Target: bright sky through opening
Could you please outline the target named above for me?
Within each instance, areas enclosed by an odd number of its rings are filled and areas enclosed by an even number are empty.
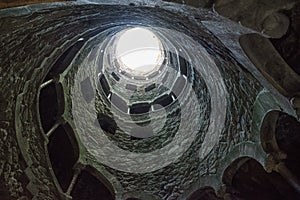
[[[124,31],[120,36],[117,42],[116,47],[116,56],[119,62],[125,69],[128,68],[134,72],[141,74],[146,74],[154,70],[156,67],[161,65],[163,60],[162,57],[162,49],[161,51],[162,46],[160,41],[154,33],[144,28],[133,28]]]

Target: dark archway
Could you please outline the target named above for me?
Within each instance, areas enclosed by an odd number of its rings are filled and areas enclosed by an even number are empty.
[[[283,152],[287,154],[287,158],[285,159],[285,163],[286,165],[293,174],[299,179],[300,177],[300,171],[299,173],[300,165],[300,156],[299,158],[300,152],[300,125],[299,121],[295,118],[291,116],[284,113],[279,113],[278,118],[276,124],[275,135],[277,143],[279,147]]]
[[[267,173],[261,164],[255,160],[251,158],[244,157],[244,159],[240,158],[232,163],[224,172],[223,181],[227,185],[226,192],[230,194],[237,199],[254,200],[252,199],[263,200],[270,199],[274,200],[291,199],[289,200],[297,199],[298,195],[282,176],[276,172]],[[230,177],[230,171],[231,173],[231,180],[228,181],[228,177]]]
[[[74,172],[73,168],[78,159],[79,155],[77,142],[75,140],[73,131],[69,124],[64,124],[66,125],[61,125],[51,134],[49,138],[48,149],[49,157],[51,162],[52,168],[54,172],[56,177],[62,188],[62,190],[66,192],[71,182]]]
[[[300,160],[299,156],[300,150],[299,151],[300,139],[300,134],[299,136],[300,128],[300,124],[295,117],[293,117],[285,113],[278,111],[270,111],[265,117],[261,127],[261,142],[263,147],[265,151],[273,156],[275,156],[278,161],[283,161],[287,167],[295,176],[300,177],[299,171],[300,165]]]
[[[188,200],[221,200],[222,198],[217,197],[217,196],[213,188],[209,187],[204,187],[202,188],[201,188],[192,193],[187,199]]]
[[[81,173],[78,177],[78,178],[72,191],[71,194],[73,200],[100,200],[98,199],[105,200],[114,200],[114,194],[112,194],[109,188],[102,182],[94,176],[89,172],[84,170]]]

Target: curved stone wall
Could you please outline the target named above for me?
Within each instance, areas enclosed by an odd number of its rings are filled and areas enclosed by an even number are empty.
[[[281,110],[291,116],[296,116],[290,102],[269,83],[258,69],[250,61],[239,44],[239,36],[256,32],[219,16],[216,12],[172,3],[139,1],[129,2],[125,1],[79,2],[45,4],[0,10],[0,25],[6,29],[0,29],[1,57],[1,80],[0,159],[1,194],[0,198],[41,199],[97,199],[97,195],[103,195],[103,199],[123,199],[130,198],[153,199],[192,199],[199,195],[208,198],[218,198],[214,191],[220,196],[231,191],[223,185],[229,185],[247,193],[244,186],[235,186],[241,179],[232,177],[228,168],[234,160],[247,157],[257,160],[257,164],[247,163],[251,167],[260,170],[259,165],[268,166],[269,153],[261,143],[266,114],[273,110]],[[126,79],[119,81],[111,75],[112,70],[104,71],[105,57],[100,56],[106,49],[106,41],[124,27],[146,26],[156,31],[165,41],[165,50],[171,54],[178,62],[170,62],[155,83],[165,89],[153,89],[143,100],[145,90],[129,93],[121,83],[126,83]],[[163,94],[177,94],[172,86],[180,75],[186,82],[180,94],[173,96],[173,102],[156,110],[148,110],[137,115],[131,113],[121,112],[112,105],[109,95],[115,91],[119,94],[128,93],[119,97],[137,104],[153,99],[153,101]],[[142,137],[133,133],[146,131],[146,127],[152,128],[150,136]],[[105,74],[108,83],[102,86],[98,74]],[[245,173],[242,168],[233,171],[243,177]],[[188,65],[187,73],[183,73],[183,63],[180,58]],[[103,188],[93,195],[90,188]],[[296,189],[297,179],[290,182]],[[127,82],[133,84],[135,80]],[[121,74],[114,73],[122,78]]]

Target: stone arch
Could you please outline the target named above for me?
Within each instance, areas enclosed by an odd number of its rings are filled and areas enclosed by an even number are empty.
[[[250,157],[244,156],[242,157],[240,157],[235,160],[227,167],[223,173],[222,180],[223,183],[227,185],[232,185],[232,183],[234,176],[239,169],[243,164],[251,159]]]
[[[38,112],[40,119],[40,125],[43,130],[45,134],[47,134],[55,124],[59,121],[62,114],[63,114],[65,105],[64,104],[64,94],[62,85],[60,83],[56,83],[52,80],[45,83],[47,84],[41,85],[41,86],[38,92]]]
[[[91,167],[87,166],[81,171],[80,172],[75,182],[74,181],[74,186],[71,191],[70,194],[74,200],[79,199],[94,200],[99,199],[99,197],[104,200],[114,200],[115,198],[115,192],[111,183],[101,174],[98,171]]]
[[[298,156],[299,151],[297,147],[300,143],[300,139],[299,134],[297,134],[300,129],[300,124],[295,118],[288,114],[280,111],[271,111],[266,114],[264,118],[262,123],[260,132],[261,142],[263,148],[267,154],[264,167],[266,171],[270,173],[274,171],[278,172],[300,195],[300,187],[298,167],[299,167],[299,160]],[[288,126],[286,125],[292,122],[293,126]]]
[[[186,200],[220,200],[223,198],[218,197],[215,191],[212,187],[203,187],[201,188],[200,188],[192,193]]]
[[[66,192],[71,182],[75,172],[74,169],[75,164],[78,162],[79,156],[79,148],[76,140],[74,134],[73,130],[70,125],[67,123],[58,126],[51,134],[48,139],[47,149],[47,153],[49,157],[50,164],[55,176],[61,187],[64,192]]]
[[[280,111],[276,110],[272,110],[265,115],[262,122],[260,130],[260,141],[263,148],[266,153],[276,153],[281,155],[278,155],[282,158],[286,157],[285,156],[280,150],[276,140],[275,132],[276,126],[276,122],[278,118],[279,114]]]
[[[290,186],[288,185],[286,180],[276,172],[267,173],[264,169],[262,165],[256,160],[250,157],[240,157],[232,162],[225,170],[223,175],[222,180],[225,185],[224,197],[228,196],[232,199],[243,199],[247,200],[256,199],[293,199],[298,196],[297,192]]]
[[[220,184],[220,177],[218,173],[216,174],[204,175],[199,178],[199,181],[195,182],[178,197],[178,200],[187,200],[187,198],[190,198],[194,196],[195,193],[196,197],[198,193],[200,196],[203,191],[203,194],[209,193],[213,193],[212,192],[216,194],[216,196],[219,196]]]
[[[260,134],[261,144],[265,152],[275,158],[278,162],[283,161],[291,171],[292,173],[296,175],[299,180],[300,175],[297,169],[299,169],[299,156],[300,135],[299,136],[300,128],[300,124],[298,120],[294,117],[286,113],[279,111],[274,110],[267,113],[262,123]],[[270,167],[269,165],[265,167]]]
[[[247,34],[243,35],[239,38],[239,42],[241,46],[245,53],[251,61],[263,75],[279,92],[285,96],[289,97],[293,97],[299,95],[300,91],[299,87],[300,81],[300,76],[294,72],[292,68],[285,62],[281,56],[274,47],[272,43],[266,38],[260,35],[255,33],[256,34]],[[268,54],[264,53],[268,51]]]
[[[211,191],[214,190],[217,198],[219,198],[227,194],[225,190],[226,186],[224,185],[231,185],[231,181],[235,173],[243,163],[250,159],[255,159],[262,166],[264,162],[264,152],[260,145],[254,144],[251,142],[243,142],[235,147],[228,155],[228,159],[226,158],[222,160],[219,164],[219,168],[215,174],[205,175],[201,177],[199,182],[197,182],[191,186],[188,190],[180,196],[179,200],[186,200],[186,198],[191,196],[198,191],[201,193],[200,189],[209,189],[206,191],[212,194]],[[226,176],[228,181],[222,181]],[[228,169],[230,166],[230,172]]]
[[[287,156],[286,155],[285,163],[288,168],[298,179],[299,181],[300,177],[299,169],[300,167],[300,157],[299,159],[300,151],[299,147],[300,145],[300,124],[298,120],[294,117],[282,112],[280,112],[276,121],[276,126],[274,136],[275,134],[276,141],[280,150],[284,152]]]

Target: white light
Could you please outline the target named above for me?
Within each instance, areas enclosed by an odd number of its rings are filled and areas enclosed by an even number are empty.
[[[138,74],[146,74],[152,71],[156,68],[161,65],[163,61],[162,56],[163,58],[162,51],[162,46],[160,41],[154,33],[144,28],[130,28],[132,29],[125,30],[120,36],[117,42],[116,47],[116,56],[118,61],[121,65],[121,67],[129,69]]]

